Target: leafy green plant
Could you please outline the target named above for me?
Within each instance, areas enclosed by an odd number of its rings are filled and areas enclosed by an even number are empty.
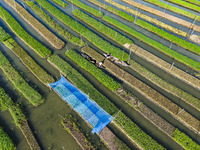
[[[45,57],[49,57],[47,56],[51,55],[51,51],[44,46],[40,43],[27,33],[15,19],[2,7],[0,5],[0,16],[15,33],[15,34],[19,37],[36,52],[38,52],[36,53],[40,55],[38,56]]]
[[[67,15],[62,12],[48,2],[44,0],[34,0],[38,3],[45,9],[50,12],[50,13],[56,17],[66,25],[75,31],[79,34],[84,37],[94,45],[103,51],[108,53],[112,53],[112,55],[124,61],[128,60],[129,56],[129,55],[120,49],[112,45],[108,42],[103,39],[81,24],[71,18]]]
[[[85,45],[85,43],[79,38],[75,36],[70,33],[65,29],[63,28],[57,23],[47,14],[41,9],[33,2],[32,1],[28,1],[26,2],[28,6],[32,8],[34,12],[38,14],[43,20],[53,28],[61,35],[66,38],[66,39],[72,43],[81,47]]]
[[[121,87],[121,85],[111,77],[105,73],[100,69],[99,68],[88,61],[79,54],[73,50],[68,50],[67,52],[66,50],[66,55],[76,63],[87,71],[89,72],[103,84],[107,87],[112,90],[116,90]]]
[[[66,3],[61,0],[51,0],[53,1],[64,8],[68,6]]]
[[[128,43],[130,45],[134,43],[129,39],[118,32],[114,30],[100,22],[95,19],[94,19],[88,15],[77,9],[76,9],[72,11],[73,15],[75,16],[83,22],[89,25],[97,30],[97,31],[102,33],[114,40],[118,43],[123,46],[123,45]]]
[[[10,137],[8,135],[3,129],[4,128],[0,127],[0,149],[3,150],[15,150],[16,149],[14,144]]]
[[[103,13],[100,11],[94,8],[89,6],[78,0],[66,0],[73,4],[77,6],[85,11],[86,11],[97,17],[99,17],[99,18],[103,16]]]
[[[103,19],[105,21],[118,28],[123,31],[140,40],[147,44],[168,55],[174,58],[178,61],[191,67],[192,68],[197,69],[195,70],[200,70],[200,62],[198,62],[179,53],[173,50],[150,38],[144,35],[130,27],[108,16],[104,16]]]
[[[188,50],[199,55],[200,55],[200,47],[187,41],[177,37],[176,36],[169,33],[150,24],[142,20],[138,19],[135,22],[137,25],[154,33],[155,33],[161,37],[163,37],[163,38],[168,40],[178,45],[179,46]]]
[[[8,110],[11,105],[13,105],[13,102],[11,98],[6,94],[4,89],[1,87],[0,88],[0,110],[4,111]]]
[[[104,9],[113,13],[114,14],[115,14],[128,21],[134,21],[134,17],[120,10],[114,8],[98,1],[99,0],[87,0],[90,2]]]
[[[200,1],[198,0],[184,0],[190,3],[195,4],[200,6]]]
[[[11,36],[7,33],[6,32],[1,26],[0,29],[0,42],[1,42],[5,41],[11,37]]]
[[[21,76],[13,67],[5,56],[0,51],[0,67],[16,89],[24,95],[24,97],[28,99],[30,103],[34,105],[35,106],[39,105],[42,101],[42,96],[30,86],[29,85]]]
[[[200,145],[199,145],[186,135],[182,132],[180,130],[176,129],[174,132],[173,139],[174,137],[174,140],[181,144],[185,149],[190,150],[198,150],[200,149]]]

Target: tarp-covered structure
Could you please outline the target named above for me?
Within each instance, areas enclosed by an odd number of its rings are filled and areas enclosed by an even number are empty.
[[[62,76],[61,79],[56,82],[49,84],[62,98],[62,99],[70,104],[73,108],[76,111],[90,124],[93,126],[92,133],[98,133],[108,124],[113,120],[113,117],[111,116],[106,112],[99,106],[93,101],[89,99],[87,95],[83,93],[78,89],[70,83]]]

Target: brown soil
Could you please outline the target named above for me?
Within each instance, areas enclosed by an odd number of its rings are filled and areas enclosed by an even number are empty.
[[[42,24],[30,14],[20,5],[16,2],[15,2],[12,0],[5,0],[5,2],[17,12],[26,22],[30,24],[33,29],[34,27],[34,31],[35,30],[42,36],[53,46],[57,49],[62,49],[65,45],[66,44],[50,31]]]
[[[161,11],[152,8],[141,4],[131,0],[122,0],[122,1],[127,3],[142,10],[143,10],[158,16],[173,22],[179,24],[188,28],[191,28],[198,32],[200,32],[200,27],[196,25],[192,25],[192,23],[188,22],[177,17],[173,16]]]
[[[200,44],[200,36],[193,34],[189,37],[189,41],[190,40],[198,44]]]
[[[68,132],[70,133],[80,146],[83,150],[94,150],[94,147],[93,149],[91,144],[92,143],[90,143],[82,132],[77,129],[78,128],[74,126],[70,119],[67,119],[63,120],[63,123]]]
[[[40,150],[41,149],[34,136],[29,126],[27,121],[24,121],[21,126],[20,128],[28,143],[31,150]]]

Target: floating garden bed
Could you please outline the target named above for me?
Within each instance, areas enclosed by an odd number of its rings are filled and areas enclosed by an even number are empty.
[[[32,105],[37,106],[45,100],[41,98],[43,97],[27,83],[21,76],[13,67],[5,56],[0,51],[0,67],[3,71],[8,79],[17,90],[26,98],[27,98]]]
[[[96,34],[79,23],[71,18],[67,15],[62,12],[48,2],[43,0],[34,0],[38,3],[45,9],[50,12],[50,13],[56,17],[66,25],[88,40],[89,41],[94,45],[103,51],[108,53],[112,53],[112,55],[124,61],[128,60],[129,55],[120,49],[112,45],[108,42],[103,39]]]
[[[95,19],[94,19],[88,15],[77,9],[76,9],[72,11],[73,15],[79,19],[83,22],[96,30],[101,33],[115,41],[117,43],[121,45],[122,46],[126,45],[124,44],[128,44],[130,45],[134,43],[131,40],[124,36],[107,26],[100,22]]]
[[[184,7],[192,10],[198,12],[200,12],[200,7],[195,5],[182,0],[166,0],[164,1],[169,1],[170,2]]]
[[[127,12],[139,17],[140,18],[145,20],[156,25],[172,32],[179,35],[186,37],[187,35],[187,33],[182,31],[183,30],[178,30],[178,29],[166,24],[162,22],[157,20],[158,19],[152,18],[150,17],[141,13],[130,8],[117,3],[115,1],[109,0],[103,0],[105,1],[116,7],[121,9]]]
[[[68,116],[62,120],[62,123],[65,128],[71,135],[76,141],[83,150],[95,150],[94,146],[92,146],[92,145],[87,138],[83,133],[80,127],[77,123],[77,121],[74,117],[70,116]]]
[[[99,18],[101,18],[103,15],[104,14],[100,11],[94,8],[89,6],[78,0],[66,0],[73,4],[87,12]]]
[[[15,145],[11,139],[8,135],[3,129],[0,125],[0,149],[3,150],[15,150],[16,149]]]
[[[116,112],[120,110],[112,103],[107,99],[106,100],[106,101],[102,103],[102,99],[100,99],[97,97],[92,98],[92,97],[90,96],[94,94],[87,91],[86,91],[89,87],[94,90],[96,91],[96,90],[84,77],[85,82],[83,82],[82,83],[79,81],[77,82],[79,76],[83,81],[83,76],[80,74],[75,70],[66,62],[64,61],[56,55],[54,55],[50,57],[49,56],[48,61],[51,63],[58,69],[66,76],[81,90],[85,93],[89,93],[90,97],[101,107],[107,112],[112,115],[113,113],[115,114],[117,113],[117,116],[122,116],[124,118],[121,118],[122,117],[115,118],[115,122],[122,128],[127,135],[131,137],[131,139],[137,142],[141,147],[145,149],[150,147],[154,149],[165,149],[159,144],[143,131],[135,124],[124,114],[120,111],[121,112]],[[121,120],[120,119],[124,120],[122,119],[126,118],[127,122],[126,126],[125,127],[120,124]],[[72,78],[72,77],[76,79],[76,83],[75,83],[71,80]],[[88,86],[83,86],[83,83],[85,84],[86,83],[91,86]],[[71,73],[72,71],[77,73],[76,74],[76,75]],[[108,107],[110,107],[110,110],[108,110]],[[142,136],[138,136],[139,133]],[[113,109],[116,111],[111,111]],[[113,112],[112,114],[109,112]],[[85,87],[86,87],[88,88],[86,89]]]
[[[106,10],[111,12],[116,15],[121,17],[122,18],[128,21],[134,21],[134,17],[133,17],[130,15],[122,11],[109,6],[104,4],[105,3],[102,3],[97,0],[86,0]]]
[[[55,35],[50,31],[42,24],[29,13],[20,5],[16,2],[15,2],[12,0],[6,0],[5,2],[15,10],[29,25],[43,37],[53,46],[57,49],[62,49],[65,45],[66,44]]]
[[[161,52],[170,57],[174,58],[178,61],[188,66],[191,66],[189,67],[197,70],[200,71],[200,62],[198,62],[179,53],[173,50],[150,38],[133,29],[122,23],[108,16],[104,16],[103,19],[103,20],[116,27],[132,36],[136,38],[145,43]]]
[[[2,42],[13,52],[14,52],[16,56],[17,55],[26,67],[36,76],[39,80],[45,84],[54,82],[54,79],[44,70],[29,56],[25,50],[23,50],[23,48],[19,45],[11,38],[10,38],[6,40],[5,41],[1,35],[3,34],[0,34],[0,40]],[[3,30],[5,32],[0,26],[0,33]],[[1,38],[3,39],[2,41]]]
[[[74,44],[80,46],[78,47],[83,47],[85,44],[80,38],[75,36],[70,33],[65,29],[63,28],[58,24],[47,14],[38,6],[34,3],[32,1],[28,1],[26,2],[28,6],[32,8],[34,12],[40,16],[45,22],[53,28],[61,35],[67,39],[69,41]]]
[[[198,55],[200,55],[200,47],[187,41],[177,37],[167,32],[152,25],[142,20],[138,19],[135,21],[135,25],[136,24],[141,27],[153,33],[154,33],[159,36],[183,48],[189,50],[189,51]]]
[[[191,25],[193,25],[189,22],[174,16],[166,13],[162,11],[160,11],[156,9],[149,7],[145,5],[143,5],[134,1],[130,0],[121,0],[126,3],[142,10],[150,13],[163,18],[170,21],[175,23],[178,24],[179,24],[188,28],[191,28]],[[200,32],[200,27],[194,24],[192,27],[193,30],[194,29],[196,31]]]
[[[169,5],[163,2],[156,0],[143,0],[147,2],[155,5],[170,11],[174,12],[183,16],[185,16],[189,18],[193,19],[197,17],[198,16],[190,12],[179,8],[174,6]],[[197,21],[200,21],[200,18],[197,18]]]
[[[52,1],[61,6],[64,8],[68,6],[66,3],[61,0],[52,0]]]
[[[1,10],[0,16],[7,24],[17,36],[21,39],[29,46],[40,56],[43,58],[47,57],[51,55],[51,51],[44,46],[40,43],[27,33],[15,19],[2,7],[0,5],[0,12]]]

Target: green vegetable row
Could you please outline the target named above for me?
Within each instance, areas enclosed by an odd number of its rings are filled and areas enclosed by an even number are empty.
[[[98,69],[98,67],[92,64],[88,61],[75,51],[73,50],[67,50],[65,54],[76,63],[80,66],[86,70],[94,76],[103,84],[107,87],[112,90],[116,90],[121,87],[121,85],[111,77],[102,71],[103,70]]]
[[[118,43],[123,46],[123,45],[127,43],[131,45],[132,44],[134,43],[129,39],[119,33],[107,26],[93,18],[88,15],[77,9],[76,9],[72,11],[73,15],[75,16],[83,22],[89,25],[94,28],[98,31],[104,34],[112,39],[113,39]]]
[[[158,42],[144,35],[130,27],[108,16],[104,16],[103,19],[105,21],[118,28],[123,31],[140,40],[151,46],[164,53],[172,57],[173,57],[180,62],[181,62],[197,70],[200,70],[200,62],[198,62],[179,53],[175,51],[174,51]]]
[[[190,3],[195,4],[200,6],[200,1],[198,0],[184,0]]]
[[[35,106],[39,105],[42,101],[42,96],[27,83],[21,76],[13,67],[6,57],[0,51],[0,67],[16,89],[24,95],[24,97],[28,99],[31,104]]]
[[[198,12],[200,12],[200,7],[199,7],[195,5],[182,0],[165,0],[171,2],[175,4],[177,4],[184,7],[192,10]]]
[[[89,6],[78,0],[66,0],[73,4],[77,6],[85,11],[86,11],[99,18],[101,18],[103,15],[104,14],[100,11],[94,8]]]
[[[152,25],[151,24],[139,19],[138,18],[135,22],[137,25],[145,29],[147,29],[147,30],[157,34],[158,35],[163,38],[170,41],[171,42],[176,44],[183,48],[188,50],[198,55],[200,55],[200,47],[187,41],[177,37],[176,36],[169,33]]]
[[[25,31],[21,26],[4,8],[0,6],[0,16],[7,24],[15,33],[18,36],[28,45],[34,50],[35,50],[35,53],[36,51],[38,55],[44,58],[45,57],[49,57],[47,56],[51,55],[51,51],[44,46],[36,40]]]
[[[112,55],[124,61],[128,60],[129,56],[129,55],[120,49],[112,45],[108,42],[103,39],[96,34],[79,23],[71,18],[67,15],[62,12],[48,2],[44,0],[34,0],[37,2],[45,9],[60,20],[66,25],[75,31],[79,34],[84,37],[93,44],[97,47],[103,51],[108,53],[112,53]]]
[[[88,93],[93,100],[101,107],[107,112],[111,115],[116,114],[119,109],[111,102],[106,98],[104,99],[100,98],[104,96],[95,89],[84,77],[71,66],[65,61],[60,58],[59,56],[55,55],[52,56],[47,59],[58,69],[65,75],[67,76],[67,78],[73,82],[73,84],[85,93]],[[159,144],[142,130],[135,124],[124,114],[121,112],[120,111],[117,115],[117,118],[116,116],[115,121],[127,134],[128,135],[139,144],[142,148],[147,149],[161,150],[166,149]],[[122,127],[121,123],[124,119],[125,117],[126,121],[124,125]],[[92,96],[98,94],[96,93],[100,93],[97,96]],[[95,93],[93,92],[96,91],[98,92]],[[101,94],[102,96],[100,97]],[[109,106],[109,110],[108,108]]]
[[[156,0],[143,0],[146,1],[160,7],[171,11],[176,13],[190,18],[193,19],[197,17],[198,16],[190,12],[179,8],[174,6],[169,5],[163,2]],[[197,18],[198,21],[200,21],[200,18]]]
[[[28,1],[26,2],[28,6],[32,8],[34,12],[40,16],[43,20],[53,28],[61,35],[66,38],[66,39],[72,43],[81,47],[85,45],[85,43],[79,38],[75,36],[70,33],[65,29],[63,28],[57,23],[47,14],[42,9],[33,2],[32,1]]]
[[[51,0],[64,8],[68,6],[66,3],[61,0]]]
[[[174,140],[181,144],[185,149],[190,150],[198,150],[200,149],[200,145],[199,145],[186,135],[182,132],[177,129],[176,129],[173,134],[173,136]]]
[[[2,42],[7,40],[12,37],[1,27],[0,28],[0,42]]]
[[[100,2],[97,0],[86,0],[104,9],[113,13],[114,14],[119,16],[124,19],[128,21],[134,21],[134,17],[120,10],[114,8],[110,6],[106,5],[105,4]]]
[[[3,129],[0,125],[0,149],[3,150],[15,150],[16,149],[14,144],[10,137],[8,135]]]

